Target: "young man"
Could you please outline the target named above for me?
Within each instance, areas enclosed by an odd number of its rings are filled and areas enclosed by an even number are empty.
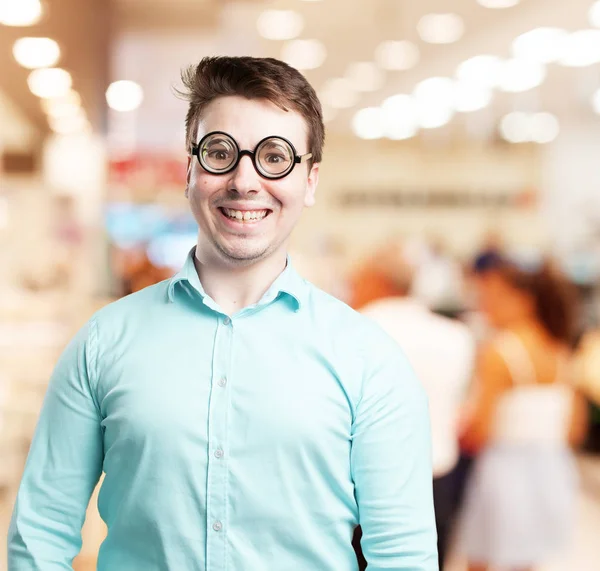
[[[80,547],[80,532],[87,503],[102,470],[105,474],[98,507],[109,529],[98,559],[99,571],[355,571],[358,565],[351,543],[354,527],[363,525],[363,548],[370,570],[437,571],[431,473],[429,424],[425,394],[399,349],[387,336],[345,305],[316,289],[296,274],[286,254],[289,237],[305,206],[314,204],[324,137],[321,109],[316,94],[300,73],[275,59],[206,58],[183,75],[189,105],[186,124],[189,155],[186,195],[199,227],[198,244],[177,276],[109,305],[96,314],[66,349],[52,377],[17,500],[9,536],[9,571],[68,570]]]

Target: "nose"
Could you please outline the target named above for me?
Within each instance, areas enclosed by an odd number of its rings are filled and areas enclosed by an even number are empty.
[[[241,194],[254,193],[259,192],[261,183],[260,176],[257,172],[252,161],[251,157],[246,155],[242,157],[236,168],[232,172],[229,181],[228,190],[232,190]]]

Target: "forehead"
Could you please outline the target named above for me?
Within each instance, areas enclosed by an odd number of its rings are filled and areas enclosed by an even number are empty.
[[[243,149],[255,146],[260,140],[270,136],[281,136],[291,141],[299,152],[305,152],[307,143],[308,133],[306,122],[298,112],[291,110],[285,111],[268,100],[260,99],[251,99],[235,96],[229,96],[216,98],[205,108],[199,122],[196,142],[200,140],[205,134],[214,131],[220,131],[230,134]]]

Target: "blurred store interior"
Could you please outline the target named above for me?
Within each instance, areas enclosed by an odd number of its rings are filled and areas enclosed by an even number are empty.
[[[600,356],[595,332],[600,315],[600,1],[579,0],[81,0],[0,0],[0,529],[4,539],[13,500],[49,374],[66,341],[100,306],[174,274],[196,239],[196,228],[184,196],[186,159],[184,124],[186,103],[175,95],[181,69],[207,55],[278,56],[303,71],[320,96],[326,120],[327,137],[316,206],[306,211],[291,244],[292,260],[301,273],[320,287],[359,309],[382,288],[368,262],[390,240],[405,244],[422,272],[418,295],[434,310],[477,327],[477,312],[469,288],[468,271],[477,253],[496,246],[525,262],[550,255],[577,287],[583,304],[579,335],[591,354],[587,393],[591,415],[587,441],[578,453],[582,478],[576,543],[564,560],[549,563],[548,571],[592,571],[600,568],[596,539],[600,530]],[[78,569],[91,569],[104,528],[91,502]],[[4,540],[0,549],[0,570],[5,565]],[[450,571],[464,569],[458,555]]]

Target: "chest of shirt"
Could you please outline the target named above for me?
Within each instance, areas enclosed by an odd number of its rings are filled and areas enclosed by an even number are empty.
[[[98,395],[102,413],[106,452],[124,456],[133,448],[145,447],[166,460],[192,454],[202,456],[212,448],[227,447],[228,453],[238,458],[264,448],[272,450],[309,449],[318,454],[332,448],[344,449],[349,445],[352,421],[352,399],[341,379],[345,372],[323,350],[317,339],[285,333],[274,328],[259,328],[249,320],[230,323],[212,319],[201,322],[197,327],[170,328],[151,334],[144,332],[124,337],[103,363]]]

